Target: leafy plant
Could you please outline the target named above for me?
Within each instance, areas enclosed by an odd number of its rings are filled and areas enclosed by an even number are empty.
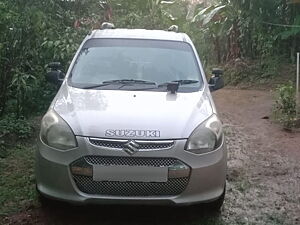
[[[0,120],[0,158],[2,158],[6,157],[8,152],[7,151],[9,147],[13,146],[18,142],[21,140],[25,140],[32,136],[33,132],[33,127],[27,119],[21,118],[17,118],[15,114],[10,114],[1,119]]]
[[[273,108],[273,114],[275,119],[287,129],[289,129],[296,126],[297,125],[296,110],[296,100],[295,96],[296,92],[294,86],[291,81],[290,83],[283,85],[280,86],[276,89],[275,104]]]
[[[33,129],[29,121],[25,119],[19,118],[18,118],[13,114],[10,115],[0,120],[0,137],[2,137],[10,135],[14,135],[17,137],[15,138],[23,139],[28,138],[32,135]]]

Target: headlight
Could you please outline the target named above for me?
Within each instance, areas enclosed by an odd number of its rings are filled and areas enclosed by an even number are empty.
[[[77,146],[77,143],[74,135],[71,129],[68,125],[55,111],[51,110],[49,110],[43,118],[42,120],[40,133],[41,139],[44,143],[51,147],[62,150],[67,150],[73,148]]]
[[[214,150],[219,147],[222,143],[223,134],[222,127],[222,123],[215,114],[208,119],[203,123],[196,128],[192,133],[187,142],[186,149],[188,151],[198,154],[206,153]]]

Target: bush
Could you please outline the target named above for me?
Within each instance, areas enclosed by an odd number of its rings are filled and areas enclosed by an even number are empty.
[[[69,63],[83,38],[94,25],[86,17],[86,15],[92,15],[92,11],[100,14],[92,17],[98,19],[100,18],[104,11],[101,7],[99,2],[94,0],[80,1],[68,1],[56,0],[48,1],[30,0],[26,1],[16,0],[2,0],[0,3],[0,101],[0,117],[13,113],[19,118],[32,116],[32,111],[39,113],[45,109],[44,105],[49,105],[51,98],[46,97],[41,99],[40,96],[47,94],[52,97],[56,90],[48,88],[49,92],[44,91],[48,86],[44,80],[45,66],[50,62],[55,61],[59,61],[67,68]],[[75,22],[80,25],[75,26]]]
[[[296,99],[295,97],[296,91],[294,86],[291,81],[287,84],[279,86],[276,90],[275,101],[275,103],[273,109],[273,111],[274,119],[284,126],[284,128],[289,129],[297,126],[296,109]]]
[[[15,114],[10,114],[10,115],[4,117],[4,118],[0,119],[0,158],[3,158],[7,156],[7,150],[9,146],[14,146],[16,142],[16,141],[30,138],[33,134],[34,129],[33,128],[33,127],[29,121],[23,118],[17,118]]]
[[[258,63],[255,61],[244,60],[240,59],[236,59],[227,63],[225,66],[225,71],[224,75],[225,83],[228,84],[233,85],[237,85],[243,83],[248,83],[246,82],[254,83],[258,81],[259,80],[260,81],[259,77],[261,74],[261,70]]]
[[[28,120],[15,118],[17,117],[13,114],[8,116],[7,116],[0,120],[0,138],[6,136],[13,135],[17,138],[22,139],[28,138],[32,135],[33,129],[33,128],[29,122]]]

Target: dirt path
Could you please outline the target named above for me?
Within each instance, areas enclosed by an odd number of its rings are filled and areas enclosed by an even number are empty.
[[[225,204],[220,214],[211,214],[203,208],[197,206],[182,208],[160,207],[116,206],[103,206],[73,207],[62,205],[42,209],[38,208],[29,209],[19,214],[5,218],[4,223],[9,224],[99,224],[144,224],[181,224],[208,224],[212,225],[233,224],[300,224],[300,133],[295,134],[286,132],[266,119],[261,119],[270,116],[272,101],[270,93],[265,91],[223,89],[213,94],[218,109],[225,125],[229,152],[228,173],[228,189]]]
[[[270,116],[272,105],[272,100],[270,92],[250,90],[236,90],[224,89],[214,94],[215,101],[225,125],[228,139],[229,159],[228,183],[229,187],[226,205],[223,213],[229,215],[239,218],[246,224],[250,223],[257,224],[300,224],[300,133],[290,133],[285,131],[267,119],[262,119]]]

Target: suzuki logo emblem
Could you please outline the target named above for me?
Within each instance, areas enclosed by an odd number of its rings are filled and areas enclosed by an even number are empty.
[[[139,144],[132,140],[131,140],[126,143],[124,145],[123,151],[124,151],[130,155],[132,155],[139,151]]]

